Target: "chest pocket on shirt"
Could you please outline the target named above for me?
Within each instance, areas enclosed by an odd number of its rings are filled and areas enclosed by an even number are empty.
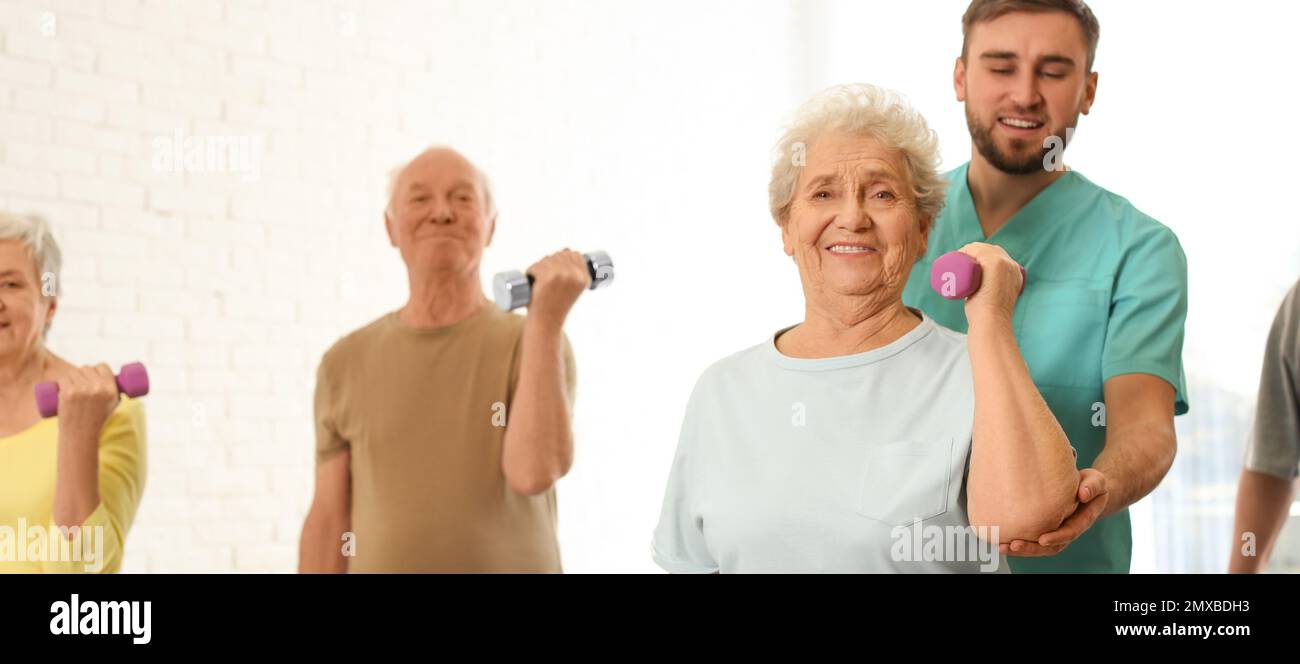
[[[857,509],[859,514],[895,526],[911,525],[915,520],[926,520],[947,512],[951,468],[952,438],[929,441],[901,441],[879,446],[868,451]]]
[[[1043,385],[1090,388],[1100,386],[1102,357],[1109,318],[1109,295],[1107,290],[1090,287],[1086,282],[1039,282],[1027,293],[1018,336],[1018,341],[1034,382]]]

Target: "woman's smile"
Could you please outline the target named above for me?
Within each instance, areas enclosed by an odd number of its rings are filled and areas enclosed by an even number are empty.
[[[836,242],[826,247],[824,251],[831,255],[841,258],[852,259],[858,259],[866,257],[875,256],[879,254],[879,250],[868,244],[856,242]]]

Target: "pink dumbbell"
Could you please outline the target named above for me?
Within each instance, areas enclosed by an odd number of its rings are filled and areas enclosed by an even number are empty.
[[[135,398],[147,395],[149,391],[149,380],[147,372],[142,363],[137,362],[124,365],[117,376],[116,381],[120,393]],[[43,382],[36,385],[35,392],[38,409],[42,416],[48,418],[58,415],[59,387],[56,382]]]
[[[963,299],[977,292],[982,282],[982,268],[975,259],[959,251],[951,251],[936,259],[932,266],[930,280],[932,288],[943,297],[950,300]],[[1022,281],[1019,293],[1023,293],[1024,287],[1027,280],[1027,272],[1021,265]]]

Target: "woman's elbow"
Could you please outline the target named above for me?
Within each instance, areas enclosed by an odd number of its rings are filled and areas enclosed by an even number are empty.
[[[972,505],[969,514],[969,522],[982,539],[1005,543],[1014,540],[1036,541],[1044,534],[1056,530],[1074,510],[1077,505],[1072,496],[1053,491],[1051,495],[1044,495],[1034,500],[1026,500],[994,508],[986,509]]]

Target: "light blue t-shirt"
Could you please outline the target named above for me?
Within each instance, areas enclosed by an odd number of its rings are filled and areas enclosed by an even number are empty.
[[[652,546],[654,561],[670,572],[944,572],[1009,571],[994,546],[976,538],[967,517],[965,488],[974,417],[973,383],[965,335],[940,327],[923,315],[923,321],[893,344],[863,353],[824,359],[797,359],[780,354],[774,339],[715,363],[700,378],[689,401]]]

